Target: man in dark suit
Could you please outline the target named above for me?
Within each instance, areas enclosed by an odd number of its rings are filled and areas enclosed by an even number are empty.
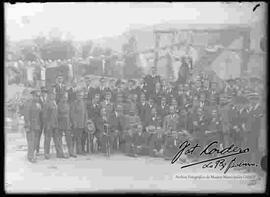
[[[141,94],[140,99],[140,101],[138,105],[138,114],[140,118],[142,121],[143,128],[145,128],[146,124],[146,118],[149,114],[150,116],[150,110],[149,106],[146,101],[145,96],[144,94]]]
[[[214,141],[218,141],[220,143],[218,144],[223,144],[223,140],[222,125],[221,118],[219,112],[216,107],[212,107],[212,109],[210,110],[212,113],[208,115],[211,116],[207,118],[209,118],[209,121],[207,125],[207,131],[205,132],[206,138],[206,143],[204,144],[208,144]]]
[[[136,94],[137,93],[136,90],[136,85],[135,87],[136,83],[135,80],[130,79],[128,82],[128,86],[126,90],[125,91],[126,96],[127,95]]]
[[[62,95],[64,95],[64,94],[66,90],[65,83],[64,85],[64,80],[62,75],[59,75],[56,80],[56,84],[54,86],[54,90],[56,94],[56,100],[57,104],[58,104],[60,100]]]
[[[113,123],[114,119],[111,113],[110,115],[106,109],[107,108],[101,108],[100,115],[101,113],[100,117],[97,118],[96,125],[96,131],[94,134],[98,140],[99,150],[100,150],[105,153],[106,151],[106,144],[108,141],[109,139],[110,149],[113,150],[113,144],[115,143],[116,137],[118,134],[119,133],[114,131],[116,131]]]
[[[114,107],[114,103],[112,103],[111,98],[112,96],[110,91],[107,91],[105,94],[105,98],[101,103],[101,107],[106,109],[108,115],[111,115],[112,111],[113,113]]]
[[[125,144],[125,148],[124,152],[129,156],[135,157],[137,156],[134,144],[134,138],[136,131],[138,125],[141,125],[141,121],[138,115],[137,114],[135,106],[134,106],[132,107],[131,107],[128,115],[126,116],[127,124],[126,128],[123,133],[123,136]]]
[[[161,101],[161,98],[164,94],[161,89],[161,86],[159,82],[158,81],[155,85],[155,92],[154,90],[153,95],[150,95],[153,97],[156,104],[159,105]]]
[[[123,137],[123,133],[127,126],[127,122],[126,124],[127,119],[125,115],[123,113],[123,106],[119,104],[116,107],[115,111],[111,114],[109,118],[110,118],[112,130],[113,132],[113,140],[112,138],[113,147],[115,150],[119,150],[121,148],[122,151],[124,141]]]
[[[136,89],[138,97],[139,96],[140,98],[141,94],[147,95],[145,94],[147,94],[146,83],[142,78],[138,83],[138,85]]]
[[[72,84],[72,86],[67,90],[68,94],[68,103],[70,104],[74,101],[76,100],[76,90],[75,90],[77,85],[75,81],[73,81]]]
[[[162,122],[161,117],[160,118],[157,114],[156,108],[154,106],[151,110],[151,116],[149,116],[147,117],[146,130],[149,135],[148,139],[149,139],[148,143],[149,147],[149,152],[150,156],[158,156],[158,152],[160,151],[163,140],[163,139],[160,133],[161,131]]]
[[[152,96],[155,90],[155,85],[157,82],[161,83],[161,78],[158,74],[157,76],[157,68],[154,66],[153,66],[151,71],[152,71],[151,75],[146,75],[144,79],[144,80],[146,84],[147,94],[146,92],[147,99],[151,94]]]
[[[162,120],[162,124],[163,124],[163,120],[164,118],[169,112],[168,106],[166,101],[166,97],[164,95],[161,99],[161,101],[160,105],[157,106],[157,110],[158,116],[160,116]]]
[[[164,148],[164,153],[163,153],[166,160],[171,159],[172,159],[172,157],[177,151],[177,143],[176,145],[177,139],[177,135],[176,135],[179,128],[179,116],[176,112],[175,114],[175,108],[172,104],[169,108],[169,112],[171,112],[166,116],[165,116],[163,124],[164,138],[164,145],[163,150]]]
[[[124,82],[119,79],[120,80],[117,80],[115,84],[116,88],[113,91],[112,98],[113,102],[119,102],[120,100],[118,100],[121,96],[121,102],[125,101],[124,100],[125,93],[124,90]]]
[[[88,102],[92,102],[91,101],[97,92],[96,93],[96,89],[92,86],[93,79],[92,79],[88,76],[86,76],[85,79],[85,84],[84,91],[86,95],[85,97],[86,97]]]
[[[103,77],[101,77],[99,81],[99,85],[95,90],[95,94],[98,93],[100,94],[100,99],[103,100],[105,99],[106,93],[107,92],[110,90],[105,86],[105,78]]]
[[[96,94],[92,100],[92,102],[87,104],[87,108],[88,118],[90,118],[95,123],[97,119],[100,115],[100,113],[101,107],[99,103],[100,101],[100,95],[98,94]]]
[[[173,94],[176,99],[178,103],[178,106],[182,108],[184,105],[183,101],[184,93],[184,89],[183,84],[180,84],[174,89]]]

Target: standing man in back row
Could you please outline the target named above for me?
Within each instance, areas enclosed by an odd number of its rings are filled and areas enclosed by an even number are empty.
[[[62,75],[59,75],[56,79],[56,84],[54,86],[55,90],[54,88],[56,95],[56,103],[58,104],[60,100],[62,95],[65,93],[65,89],[64,80]]]

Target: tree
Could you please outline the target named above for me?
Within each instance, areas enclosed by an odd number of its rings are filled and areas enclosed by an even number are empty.
[[[22,56],[25,61],[33,61],[37,60],[38,56],[36,52],[36,51],[35,47],[31,45],[26,45],[28,46],[23,46],[21,50],[21,52]]]
[[[103,48],[99,46],[95,46],[93,49],[93,52],[91,54],[92,56],[97,57],[98,57],[105,54],[104,51],[104,49]]]
[[[67,59],[71,59],[75,54],[75,49],[73,45],[72,41],[63,41],[59,39],[55,39],[54,37],[54,39],[47,42],[44,45],[40,50],[41,56],[42,59],[47,60],[49,59],[54,60],[60,59],[62,60]]]
[[[83,46],[82,44],[82,56],[84,59],[88,57],[90,54],[91,50],[93,46],[93,42],[91,40],[87,41]]]
[[[46,37],[42,36],[39,36],[35,38],[34,39],[33,41],[38,48],[39,49],[43,48],[47,41]]]
[[[112,54],[112,49],[110,48],[105,48],[104,51],[104,55],[107,56],[111,56]]]
[[[137,62],[138,54],[136,53],[137,51],[137,42],[134,36],[130,37],[127,43],[126,43],[122,46],[122,50],[124,54],[124,76],[127,78],[137,78],[141,77],[142,73],[142,70],[138,67]]]

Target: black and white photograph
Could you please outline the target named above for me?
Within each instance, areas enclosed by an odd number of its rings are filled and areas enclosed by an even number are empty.
[[[265,193],[267,188],[267,114],[266,110],[267,90],[267,2],[83,2],[9,3],[5,2],[4,7],[4,92],[4,189],[6,193],[188,193]]]

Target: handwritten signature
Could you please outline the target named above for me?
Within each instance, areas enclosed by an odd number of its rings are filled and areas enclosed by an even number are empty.
[[[208,168],[216,168],[220,170],[224,170],[224,174],[226,174],[227,173],[229,169],[234,168],[245,166],[251,167],[253,166],[257,167],[257,164],[248,162],[242,161],[238,164],[235,157],[229,162],[227,162],[225,158],[238,155],[247,153],[249,152],[249,148],[241,149],[243,148],[238,147],[233,144],[231,146],[224,148],[217,148],[217,146],[213,146],[218,144],[218,141],[213,141],[203,148],[201,152],[200,151],[200,156],[206,155],[209,156],[214,154],[218,156],[217,157],[197,162],[196,162],[182,166],[181,169],[200,164],[204,164],[202,167],[203,169]],[[202,147],[198,144],[194,145],[196,146],[191,146],[191,144],[189,141],[185,141],[179,146],[179,150],[178,151],[174,156],[171,162],[173,164],[179,159],[182,154],[186,155],[190,155],[194,153],[194,151],[198,151]]]

